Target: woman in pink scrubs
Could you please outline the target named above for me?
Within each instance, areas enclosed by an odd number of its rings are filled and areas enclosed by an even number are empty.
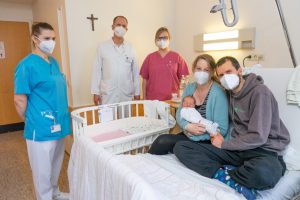
[[[172,98],[172,93],[178,93],[179,89],[179,85],[181,77],[189,74],[187,65],[185,61],[179,54],[175,52],[170,50],[169,46],[170,40],[170,35],[169,31],[166,27],[162,27],[157,30],[155,37],[155,43],[159,50],[149,54],[145,59],[141,68],[140,74],[143,79],[142,87],[143,85],[143,99],[152,100],[162,100],[160,101],[169,100]]]

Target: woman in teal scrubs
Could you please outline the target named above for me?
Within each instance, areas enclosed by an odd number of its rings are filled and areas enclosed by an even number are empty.
[[[58,180],[64,155],[65,143],[64,138],[70,134],[70,116],[68,110],[67,92],[65,79],[59,68],[57,61],[51,55],[55,46],[55,33],[52,26],[47,23],[38,23],[33,25],[31,39],[33,43],[34,50],[19,63],[15,71],[14,84],[14,90],[15,94],[14,98],[16,109],[21,118],[23,118],[25,123],[24,136],[26,140],[29,160],[32,171],[35,190],[37,199],[41,200],[64,199],[68,199],[67,194],[60,192],[58,186]]]

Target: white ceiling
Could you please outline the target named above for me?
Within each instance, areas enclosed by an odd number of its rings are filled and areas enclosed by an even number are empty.
[[[4,2],[15,3],[30,4],[31,4],[36,0],[0,0],[0,2]]]

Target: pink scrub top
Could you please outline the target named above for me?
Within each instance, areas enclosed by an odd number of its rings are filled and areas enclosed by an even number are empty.
[[[157,51],[148,55],[144,61],[140,71],[140,75],[147,80],[146,91],[146,99],[149,100],[162,100],[160,101],[169,100],[172,98],[172,93],[178,93],[179,89],[179,82],[183,74],[185,76],[189,74],[188,68],[186,63],[184,59],[177,53],[173,51],[170,51],[162,58],[158,51]]]

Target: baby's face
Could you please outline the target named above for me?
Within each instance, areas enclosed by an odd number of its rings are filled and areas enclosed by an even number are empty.
[[[194,98],[190,97],[186,97],[185,99],[184,97],[184,100],[182,104],[182,107],[187,107],[194,108],[195,106],[195,102]]]

